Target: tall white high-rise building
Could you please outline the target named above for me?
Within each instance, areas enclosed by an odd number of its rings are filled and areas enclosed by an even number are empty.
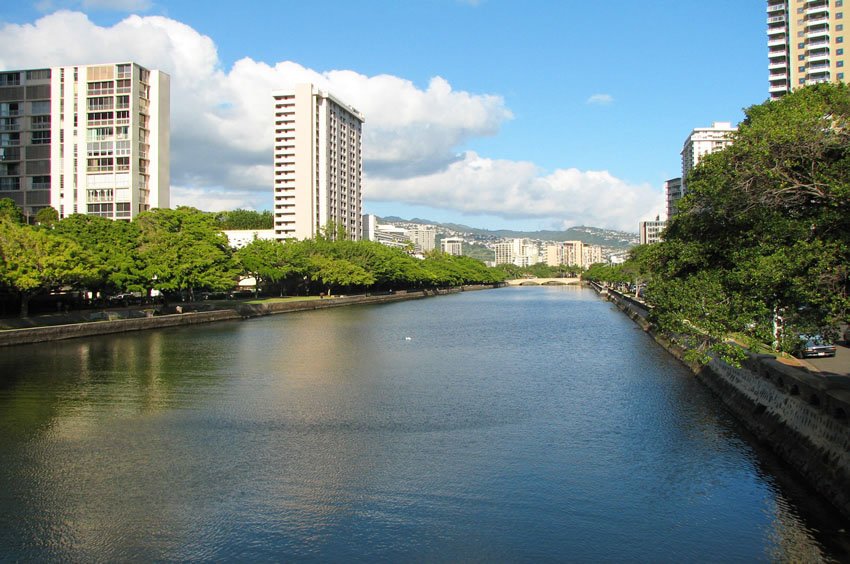
[[[688,173],[696,166],[705,155],[721,150],[732,143],[732,135],[737,131],[737,127],[733,127],[730,122],[714,122],[710,127],[694,129],[685,141],[681,152],[682,162],[682,171],[683,193],[686,193],[686,181]]]
[[[845,7],[842,0],[767,0],[767,21],[769,89],[770,96],[775,99],[792,90],[807,85],[822,82],[848,82],[848,67],[850,63],[850,53],[846,52],[845,40],[848,36],[845,26],[845,13],[850,19],[850,6]]]
[[[300,84],[291,91],[273,92],[275,112],[274,165],[275,232],[278,239],[292,238],[305,239],[314,238],[329,224],[344,230],[348,239],[359,240],[362,236],[362,126],[365,120],[363,115],[337,98],[311,84]]]
[[[64,217],[77,213],[129,220],[147,209],[169,206],[170,182],[170,77],[159,71],[152,71],[131,62],[113,64],[83,65],[0,72],[0,197],[11,197],[29,217],[50,204]]]

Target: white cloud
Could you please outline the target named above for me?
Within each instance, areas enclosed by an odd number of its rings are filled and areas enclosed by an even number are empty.
[[[614,102],[614,97],[609,94],[599,93],[601,94],[595,94],[591,96],[586,100],[586,104],[591,105],[608,105]]]
[[[35,3],[36,9],[43,13],[47,13],[62,10],[79,9],[97,11],[138,12],[145,12],[151,9],[153,5],[152,0],[41,0]]]
[[[216,206],[264,208],[271,206],[273,115],[271,91],[313,81],[359,109],[366,117],[364,136],[365,199],[415,203],[511,217],[551,217],[601,225],[627,226],[624,216],[637,216],[652,198],[644,187],[632,187],[606,173],[563,170],[544,177],[531,163],[490,160],[457,153],[471,140],[497,134],[502,124],[513,117],[501,96],[457,91],[442,77],[433,77],[424,89],[404,78],[388,75],[367,76],[351,70],[316,71],[289,60],[270,64],[244,57],[228,69],[223,68],[213,39],[178,21],[160,16],[130,16],[110,27],[97,26],[82,12],[59,11],[26,25],[4,24],[0,28],[5,43],[0,55],[0,68],[10,69],[105,62],[104,53],[113,61],[133,60],[149,68],[166,71],[171,77],[172,204],[192,204],[206,210]],[[144,7],[148,0],[78,0],[91,6]],[[616,195],[602,205],[594,191]]]
[[[632,185],[618,179],[606,171],[581,171],[575,168],[561,169],[545,175],[531,162],[488,159],[468,151],[461,158],[443,170],[433,174],[404,179],[367,178],[371,198],[375,200],[402,200],[407,203],[499,216],[507,219],[538,218],[552,225],[570,226],[580,224],[610,227],[636,232],[638,220],[653,217],[663,205],[663,195],[660,190],[646,184]]]
[[[242,191],[236,191],[219,188],[202,188],[179,186],[171,186],[171,207],[184,206],[189,206],[208,211],[214,212],[232,210],[239,208],[257,210],[262,210],[265,198],[263,194],[257,193],[252,196]]]

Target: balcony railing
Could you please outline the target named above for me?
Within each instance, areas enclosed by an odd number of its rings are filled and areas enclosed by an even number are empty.
[[[828,26],[829,22],[829,18],[825,16],[823,17],[819,16],[814,18],[808,19],[806,20],[806,24],[807,28],[810,28],[818,26]]]
[[[830,35],[828,27],[823,29],[810,31],[806,33],[806,39],[812,39],[816,37],[829,37]]]

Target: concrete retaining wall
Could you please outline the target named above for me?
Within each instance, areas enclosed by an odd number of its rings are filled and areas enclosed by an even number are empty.
[[[716,358],[705,366],[684,362],[685,349],[656,332],[646,318],[647,306],[610,289],[605,296],[650,333],[658,343],[691,368],[699,380],[713,391],[742,423],[761,441],[804,476],[810,485],[835,504],[844,515],[850,517],[850,388],[844,380],[813,373],[804,368],[784,365],[771,355],[750,354],[739,369]]]

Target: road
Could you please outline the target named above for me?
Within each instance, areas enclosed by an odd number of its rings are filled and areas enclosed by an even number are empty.
[[[842,341],[836,344],[836,357],[814,358],[805,359],[805,362],[814,367],[817,371],[828,372],[845,376],[850,376],[850,346],[846,343]]]

